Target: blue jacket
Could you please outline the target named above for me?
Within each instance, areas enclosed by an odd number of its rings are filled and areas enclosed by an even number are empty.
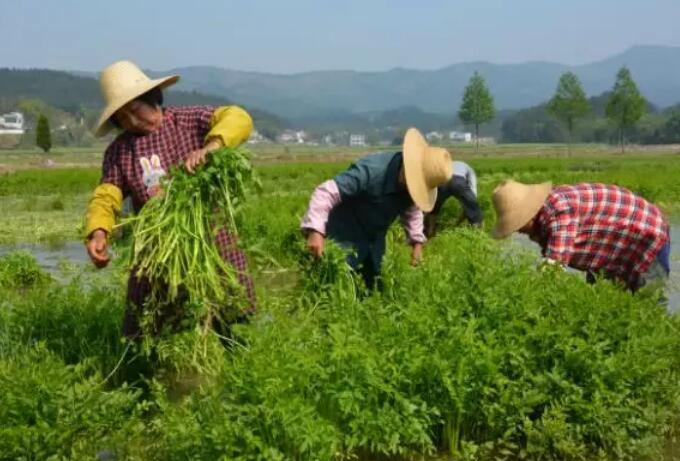
[[[377,153],[362,158],[334,178],[341,195],[341,201],[330,213],[327,225],[327,236],[344,246],[351,247],[357,252],[357,262],[365,265],[371,263],[375,272],[379,274],[382,259],[385,251],[385,238],[389,227],[399,215],[411,207],[413,202],[405,186],[399,185],[399,174],[402,163],[402,152],[395,153]]]

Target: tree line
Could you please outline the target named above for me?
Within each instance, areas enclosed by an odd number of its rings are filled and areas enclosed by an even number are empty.
[[[588,98],[578,77],[572,72],[566,72],[561,75],[554,95],[549,101],[538,106],[518,111],[504,120],[501,129],[503,142],[566,142],[570,149],[573,141],[618,143],[623,153],[626,143],[659,144],[680,142],[680,105],[660,112],[643,97],[629,70],[625,65],[617,73],[615,83],[611,90],[601,95]],[[460,120],[466,124],[474,126],[476,139],[479,139],[479,126],[492,120],[495,115],[493,97],[482,76],[475,71],[466,88],[458,114]]]

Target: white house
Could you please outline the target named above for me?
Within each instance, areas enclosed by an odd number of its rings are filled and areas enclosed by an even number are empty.
[[[349,139],[349,143],[350,147],[365,147],[366,145],[366,136],[362,134],[351,134]]]
[[[464,132],[452,131],[450,132],[449,133],[449,140],[453,142],[458,142],[469,143],[473,141],[473,137],[472,133],[468,132]]]
[[[253,130],[248,140],[247,139],[247,144],[257,144],[270,142],[270,140],[261,134],[256,130]]]
[[[428,132],[425,136],[428,142],[433,143],[439,142],[439,141],[443,140],[444,136],[443,134],[437,131]]]
[[[306,132],[302,131],[286,130],[277,137],[277,142],[285,144],[303,144],[306,142],[307,136]]]
[[[0,134],[22,134],[25,132],[24,123],[24,118],[22,113],[18,112],[13,112],[0,115]]]

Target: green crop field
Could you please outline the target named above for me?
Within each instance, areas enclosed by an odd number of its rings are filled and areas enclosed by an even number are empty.
[[[487,232],[494,222],[490,193],[502,179],[564,183],[594,181],[621,184],[660,205],[673,220],[680,204],[680,157],[674,149],[635,151],[623,155],[603,146],[579,146],[568,156],[563,146],[485,146],[478,156],[470,149],[452,145],[453,157],[466,160],[478,172],[481,203],[486,218],[483,230],[452,227],[459,205],[448,202],[442,217],[446,229],[426,245],[423,264],[411,268],[402,230],[395,226],[390,232],[384,270],[385,291],[368,295],[359,292],[334,247],[320,262],[305,255],[298,226],[312,189],[368,150],[312,147],[259,146],[252,151],[263,189],[252,194],[242,212],[239,233],[256,280],[258,311],[250,323],[237,325],[226,348],[218,337],[192,329],[136,347],[119,338],[125,296],[129,243],[124,237],[116,247],[112,266],[98,271],[91,267],[77,269],[68,282],[55,281],[28,252],[9,252],[19,244],[78,240],[89,193],[98,182],[101,151],[57,152],[50,168],[43,167],[45,158],[34,152],[0,152],[0,210],[2,214],[0,270],[0,460],[84,459],[169,460],[638,460],[675,459],[674,442],[680,428],[680,317],[668,314],[651,291],[632,296],[607,282],[587,286],[582,276],[552,268],[537,270],[533,254],[490,239]]]

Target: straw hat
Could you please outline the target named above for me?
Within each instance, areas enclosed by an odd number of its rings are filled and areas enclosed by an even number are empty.
[[[552,182],[527,185],[511,180],[507,180],[495,188],[492,199],[497,216],[497,222],[493,232],[493,238],[502,239],[507,237],[528,223],[541,209],[552,188]]]
[[[105,101],[106,105],[95,127],[95,135],[99,137],[107,133],[112,126],[109,120],[114,113],[123,106],[137,97],[156,87],[165,88],[177,82],[179,78],[178,74],[157,79],[151,79],[145,74],[133,63],[129,61],[119,61],[105,68],[100,75],[100,83],[102,95]]]
[[[437,194],[437,187],[449,180],[453,174],[450,155],[448,151],[442,148],[430,147],[419,131],[415,128],[410,128],[406,133],[403,144],[403,159],[407,189],[414,202],[422,211],[427,212],[431,211],[435,205]]]

